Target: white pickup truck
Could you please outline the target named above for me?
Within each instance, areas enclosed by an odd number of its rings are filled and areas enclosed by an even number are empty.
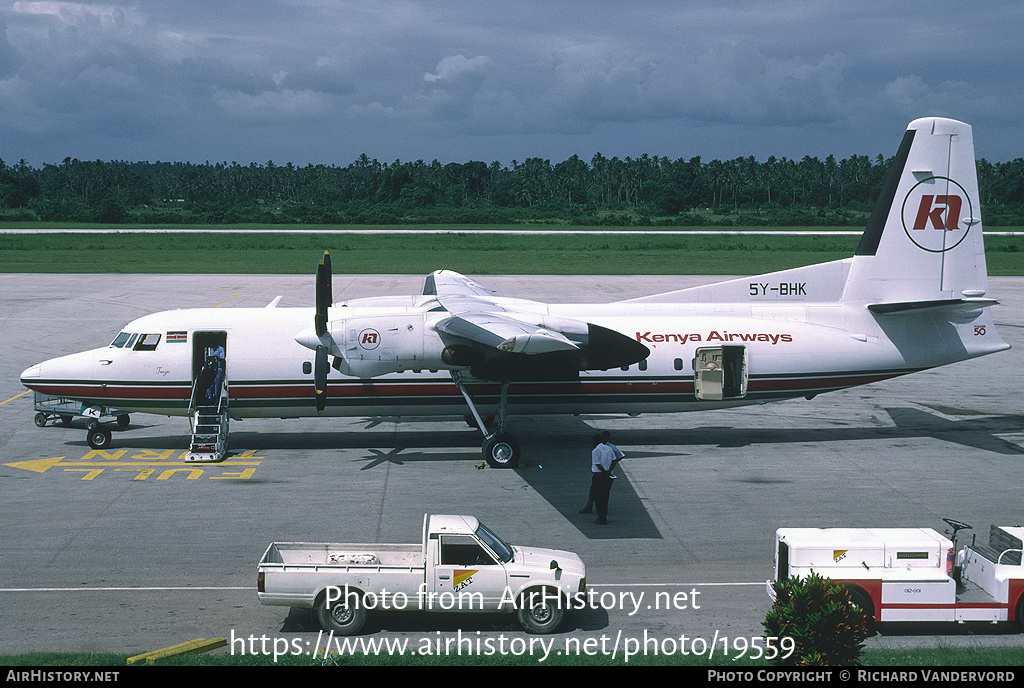
[[[322,628],[344,636],[360,632],[369,611],[517,612],[520,625],[530,633],[552,633],[561,625],[566,610],[586,591],[585,565],[575,553],[508,545],[472,516],[428,515],[424,518],[422,544],[352,544],[272,543],[258,565],[258,594],[261,604],[313,609]]]
[[[921,528],[858,529],[844,528],[782,528],[777,530],[775,541],[775,581],[792,576],[803,577],[813,572],[843,584],[849,591],[854,602],[866,610],[868,621],[888,622],[907,621],[1014,621],[1024,631],[1024,567],[1021,563],[1024,526],[991,526],[987,545],[970,544],[957,551],[953,541],[934,530]],[[972,529],[970,525],[950,519],[943,519],[952,528],[954,540],[960,530]],[[767,582],[768,594],[774,598],[773,579]]]

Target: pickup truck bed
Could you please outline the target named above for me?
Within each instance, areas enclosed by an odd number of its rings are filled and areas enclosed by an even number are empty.
[[[268,549],[261,563],[269,564],[330,566],[334,565],[355,566],[424,567],[424,554],[421,546],[413,544],[366,544],[344,543],[274,543]]]

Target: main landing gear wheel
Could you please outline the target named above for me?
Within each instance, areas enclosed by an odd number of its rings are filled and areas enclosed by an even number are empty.
[[[130,416],[127,414],[121,414],[116,417],[116,421],[119,428],[127,428],[130,424]]]
[[[485,439],[482,447],[485,460],[491,468],[514,468],[518,466],[520,455],[520,447],[518,442],[512,434],[505,432],[500,432]]]
[[[89,428],[87,432],[87,442],[92,449],[104,449],[110,446],[112,439],[112,435],[110,429],[102,425],[98,424]]]

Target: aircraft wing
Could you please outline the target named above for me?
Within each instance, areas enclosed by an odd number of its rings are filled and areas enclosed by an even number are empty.
[[[436,271],[426,278],[423,294],[435,296],[439,309],[449,313],[434,324],[434,328],[452,348],[452,360],[472,361],[478,371],[494,371],[488,374],[512,377],[527,376],[538,366],[549,375],[557,370],[577,372],[584,369],[602,369],[632,364],[648,357],[649,350],[634,339],[600,326],[580,320],[547,315],[543,303],[534,308],[523,306],[534,302],[500,299],[497,293],[460,274],[449,271]]]
[[[465,276],[449,270],[438,270],[428,275],[425,281],[422,293],[424,295],[451,296],[463,296],[494,297],[498,296],[497,292],[482,286]]]
[[[423,294],[436,296],[437,303],[451,315],[434,324],[439,333],[451,335],[488,349],[509,353],[538,354],[560,351],[576,351],[581,347],[566,337],[575,335],[578,340],[586,337],[587,323],[564,318],[552,319],[538,312],[517,311],[498,302],[498,293],[479,284],[464,275],[446,270],[432,272],[426,279]]]

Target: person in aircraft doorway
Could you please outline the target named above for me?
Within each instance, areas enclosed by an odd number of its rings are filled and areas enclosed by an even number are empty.
[[[210,351],[204,363],[200,378],[201,388],[205,390],[204,396],[207,404],[214,404],[219,400],[221,388],[224,380],[225,354],[224,347],[219,345]]]

